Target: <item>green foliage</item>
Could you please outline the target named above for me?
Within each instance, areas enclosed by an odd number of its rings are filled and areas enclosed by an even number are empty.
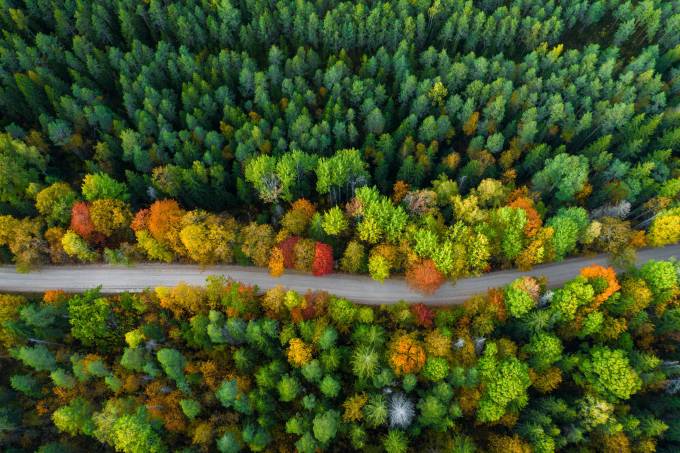
[[[300,391],[300,385],[296,379],[292,376],[288,375],[284,375],[279,381],[277,385],[277,389],[279,394],[279,399],[284,402],[289,402],[294,401],[297,397]]]
[[[493,342],[486,346],[483,356],[479,360],[478,368],[481,376],[481,381],[486,386],[479,404],[477,415],[477,420],[481,422],[491,422],[499,420],[508,410],[515,411],[522,409],[528,402],[527,390],[531,383],[528,372],[528,366],[517,359],[512,357],[499,360],[497,356],[497,347]]]
[[[504,302],[509,314],[513,317],[520,318],[527,314],[531,309],[535,307],[536,303],[529,293],[524,289],[522,284],[523,280],[519,279],[513,282],[505,288],[504,297]]]
[[[135,453],[143,451],[151,453],[162,453],[167,451],[167,447],[164,444],[160,436],[154,429],[147,419],[146,415],[141,410],[134,414],[121,416],[112,425],[111,430],[112,444],[115,449],[124,453]]]
[[[590,350],[588,355],[581,356],[578,363],[580,374],[575,376],[576,382],[583,386],[591,389],[610,402],[616,402],[620,400],[627,400],[641,388],[642,382],[635,370],[631,368],[628,358],[623,350],[613,350],[606,347],[595,347]]]
[[[577,193],[583,189],[588,179],[589,166],[588,159],[583,156],[578,156],[561,153],[552,158],[547,160],[543,169],[535,174],[532,179],[534,189],[541,192],[545,195],[551,194],[556,203],[563,203],[572,201]]]
[[[431,381],[436,382],[443,380],[448,374],[449,370],[449,366],[447,360],[443,358],[439,357],[429,357],[426,361],[424,366],[422,370],[422,375],[427,379]]]
[[[404,453],[408,451],[408,440],[404,432],[397,430],[389,430],[387,434],[383,439],[383,446],[386,452],[391,453]]]
[[[45,172],[48,160],[46,156],[38,149],[12,137],[9,133],[0,133],[0,209],[5,205],[19,213],[24,214],[30,212],[30,185],[39,183],[41,174]]]
[[[340,419],[340,415],[338,411],[329,410],[314,417],[312,425],[313,425],[313,432],[316,439],[323,444],[327,444],[329,442],[336,436]]]
[[[77,398],[70,401],[68,405],[60,407],[52,415],[52,419],[55,425],[60,431],[73,435],[81,434],[88,435],[92,435],[95,427],[92,418],[93,411],[89,402],[81,398]]]
[[[20,346],[14,353],[17,359],[24,363],[27,366],[37,371],[53,371],[56,369],[57,365],[56,359],[53,353],[43,344],[39,344],[35,346]]]
[[[183,370],[186,365],[186,361],[181,353],[175,349],[163,348],[157,352],[156,356],[166,375],[176,383],[179,389],[183,390],[183,391],[188,393],[189,389]]]
[[[375,375],[378,369],[380,358],[378,352],[370,345],[359,345],[353,352],[351,362],[353,372],[359,379],[370,379]]]
[[[198,401],[190,399],[180,399],[180,405],[184,414],[191,420],[195,419],[201,412],[201,405]]]
[[[320,381],[319,388],[322,394],[329,398],[333,398],[339,395],[341,388],[341,383],[336,379],[333,376],[327,375]]]
[[[70,222],[71,209],[77,198],[77,193],[66,183],[60,181],[49,186],[37,193],[36,198],[36,208],[40,214],[44,217],[48,225],[66,225]]]
[[[562,341],[556,336],[543,332],[532,336],[530,342],[522,349],[530,355],[529,362],[532,367],[538,372],[542,372],[561,359],[563,351]]]
[[[117,199],[123,201],[127,201],[130,197],[126,185],[117,181],[104,173],[97,173],[85,175],[82,185],[82,195],[86,200],[91,201],[102,199]]]
[[[225,434],[220,437],[217,441],[217,448],[220,453],[237,453],[242,450],[242,445],[234,434],[230,432],[226,432]]]
[[[119,332],[122,322],[113,312],[110,300],[104,297],[100,297],[98,289],[87,291],[81,295],[77,295],[68,300],[68,308],[69,322],[71,326],[71,334],[85,345],[105,348],[113,346],[120,338]],[[111,326],[118,326],[113,330]]]
[[[331,236],[337,236],[346,231],[349,226],[349,224],[342,210],[337,205],[323,214],[322,227],[325,233]]]

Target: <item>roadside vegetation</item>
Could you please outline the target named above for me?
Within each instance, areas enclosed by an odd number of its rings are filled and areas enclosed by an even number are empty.
[[[299,294],[278,286],[258,297],[255,288],[211,277],[205,287],[178,286],[106,297],[94,289],[78,295],[49,290],[40,299],[7,294],[0,296],[0,332],[2,372],[0,376],[0,444],[5,452],[69,452],[113,449],[125,453],[220,451],[371,451],[404,452],[414,450],[461,452],[547,452],[562,451],[675,452],[680,448],[680,264],[676,261],[652,261],[619,276],[610,268],[590,266],[558,290],[546,290],[544,281],[526,277],[474,297],[463,304],[439,308],[401,304],[378,307],[361,306],[325,293]]]

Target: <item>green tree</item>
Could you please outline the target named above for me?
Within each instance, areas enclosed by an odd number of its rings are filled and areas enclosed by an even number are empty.
[[[598,346],[591,349],[588,355],[579,356],[578,367],[579,373],[575,374],[574,378],[577,384],[594,391],[600,396],[613,403],[628,399],[642,388],[642,381],[630,364],[625,352],[618,349],[613,350],[603,346]]]
[[[482,383],[485,388],[479,403],[477,414],[477,420],[481,422],[491,422],[499,420],[507,411],[518,411],[528,404],[527,388],[531,385],[528,370],[528,366],[512,356],[501,360],[497,358],[498,349],[495,343],[488,343],[483,355],[479,360],[478,367]]]
[[[58,225],[64,226],[69,224],[71,213],[71,209],[77,198],[76,192],[72,190],[70,186],[63,182],[57,182],[40,191],[36,196],[36,208],[50,226]]]
[[[177,384],[178,388],[187,393],[189,392],[189,387],[184,374],[184,369],[186,365],[186,360],[180,352],[174,349],[164,348],[158,351],[156,355],[158,360],[167,376]]]
[[[90,403],[81,397],[77,397],[69,402],[68,404],[57,409],[52,415],[52,419],[56,427],[61,431],[73,436],[80,434],[91,436],[95,428],[92,418],[93,410]]]
[[[314,436],[317,440],[323,444],[328,444],[336,435],[338,430],[338,426],[340,422],[340,415],[339,411],[329,410],[315,416],[312,423]]]
[[[557,204],[572,202],[576,194],[583,189],[588,180],[589,166],[587,158],[583,156],[571,155],[565,153],[561,153],[546,161],[543,169],[538,172],[533,176],[532,181],[535,190],[542,192],[546,196],[551,194]]]
[[[88,201],[92,201],[102,199],[115,199],[123,201],[127,201],[130,197],[127,188],[125,184],[117,181],[104,173],[98,173],[85,175],[81,188],[83,197]]]
[[[337,236],[343,233],[348,228],[349,224],[343,212],[338,206],[335,206],[324,213],[322,220],[322,227],[326,234],[333,236]]]
[[[39,184],[42,176],[46,170],[48,159],[43,153],[34,146],[30,146],[19,140],[12,138],[8,133],[0,133],[0,210],[4,204],[19,213],[26,214],[30,212],[31,194],[29,189],[32,184]]]

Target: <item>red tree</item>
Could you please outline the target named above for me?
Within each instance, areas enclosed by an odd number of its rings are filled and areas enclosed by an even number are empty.
[[[437,269],[434,261],[427,259],[417,263],[408,269],[406,273],[406,281],[410,287],[417,291],[427,294],[432,294],[442,285],[445,280],[444,276]]]
[[[331,246],[320,242],[316,243],[314,260],[312,266],[313,275],[320,276],[328,274],[333,271],[333,251]]]
[[[86,240],[90,240],[95,232],[95,228],[90,216],[89,205],[85,202],[80,201],[74,204],[72,208],[70,229]]]
[[[429,328],[433,326],[434,312],[422,303],[418,303],[411,305],[410,309],[415,318],[416,325],[422,327]]]
[[[294,250],[295,246],[300,239],[300,236],[290,236],[287,238],[278,245],[281,250],[284,258],[284,267],[289,269],[294,268],[295,264],[295,255]]]

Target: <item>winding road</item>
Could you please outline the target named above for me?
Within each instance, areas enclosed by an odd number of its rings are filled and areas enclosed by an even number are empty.
[[[222,275],[233,280],[256,286],[264,290],[280,285],[302,293],[312,290],[320,290],[361,303],[378,305],[404,301],[413,303],[420,302],[430,305],[446,305],[462,303],[474,294],[484,292],[489,288],[502,286],[521,276],[547,276],[550,287],[557,287],[576,276],[582,267],[594,264],[608,266],[608,259],[606,255],[572,258],[560,262],[538,266],[527,272],[512,270],[491,272],[478,277],[462,279],[453,284],[447,282],[434,294],[425,296],[411,291],[402,277],[391,278],[382,283],[377,282],[366,276],[337,273],[322,277],[291,271],[278,278],[272,278],[264,268],[225,265],[202,267],[195,265],[140,264],[133,267],[121,267],[104,265],[50,266],[25,274],[17,273],[13,266],[0,266],[0,292],[36,293],[51,289],[61,289],[67,292],[78,292],[101,285],[101,293],[137,292],[157,286],[173,286],[181,282],[193,285],[202,285],[208,275]],[[649,248],[638,251],[638,262],[642,263],[650,259],[663,260],[673,257],[680,258],[680,244],[658,248]]]

